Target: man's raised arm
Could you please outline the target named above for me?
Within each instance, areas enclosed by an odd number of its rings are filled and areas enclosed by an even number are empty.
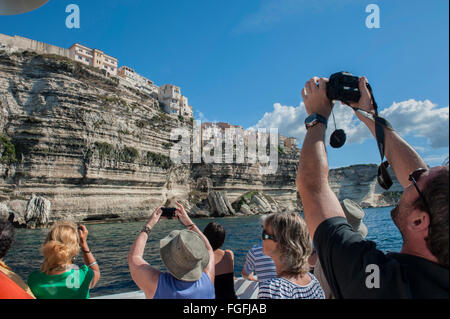
[[[322,221],[332,217],[345,216],[338,199],[331,189],[328,183],[328,172],[329,174],[328,162],[325,145],[325,139],[326,125],[320,122],[308,128],[302,147],[301,151],[296,183],[302,201],[305,218],[311,237],[314,238],[315,231]],[[332,105],[326,94],[326,86],[327,80],[314,77],[306,83],[302,95],[307,113],[310,115],[317,114],[327,120],[332,110]]]
[[[416,151],[393,130],[384,127],[385,141],[385,154],[386,158],[392,167],[397,178],[402,186],[405,187],[410,184],[408,179],[410,173],[419,168],[427,168],[426,164]],[[367,79],[363,76],[360,80],[359,87],[361,94],[361,98],[359,102],[351,105],[371,114],[374,115],[374,108],[369,90],[367,88]],[[364,122],[375,138],[376,137],[375,128],[375,122],[359,113],[360,112],[356,112],[357,117],[363,122]]]

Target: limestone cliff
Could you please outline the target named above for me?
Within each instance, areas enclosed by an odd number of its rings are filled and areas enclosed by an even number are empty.
[[[155,96],[120,84],[117,79],[105,76],[98,70],[56,55],[42,55],[26,51],[8,52],[0,49],[0,214],[16,220],[18,224],[27,224],[28,219],[33,225],[63,219],[71,219],[75,221],[116,220],[133,220],[146,218],[153,209],[162,204],[170,197],[175,197],[185,204],[191,214],[199,216],[239,214],[233,207],[248,191],[263,193],[256,202],[262,205],[270,204],[274,211],[298,208],[299,201],[296,190],[295,181],[299,152],[296,148],[280,153],[278,172],[271,175],[260,175],[258,164],[192,164],[176,165],[170,161],[169,151],[174,142],[169,139],[172,128],[182,127],[192,132],[192,121],[163,113]],[[333,171],[331,181],[332,187],[340,197],[349,197],[370,206],[390,204],[379,196],[383,193],[375,184],[376,167],[352,168]],[[227,206],[227,214],[217,212]],[[251,203],[245,203],[244,211]]]

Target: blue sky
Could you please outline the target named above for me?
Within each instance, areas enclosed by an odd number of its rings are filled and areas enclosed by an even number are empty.
[[[98,48],[119,59],[119,65],[128,65],[157,84],[173,83],[180,86],[194,109],[196,119],[227,122],[245,127],[278,127],[281,134],[296,136],[301,144],[304,136],[303,124],[304,116],[300,92],[307,80],[314,75],[326,77],[335,72],[343,70],[368,77],[381,110],[410,144],[414,146],[430,165],[440,164],[448,155],[449,57],[449,2],[441,0],[418,1],[310,0],[166,0],[162,1],[144,0],[120,1],[50,0],[47,4],[33,12],[12,16],[0,16],[0,33],[22,36],[67,48],[75,42],[94,48]],[[328,149],[330,166],[336,167],[365,163],[380,163],[375,141],[369,137],[367,129],[359,126],[349,108],[335,107],[338,128],[344,128],[348,135],[348,142],[341,150]],[[66,29],[66,6],[72,3],[80,7],[81,29]],[[373,3],[380,7],[380,29],[366,28],[366,6]]]

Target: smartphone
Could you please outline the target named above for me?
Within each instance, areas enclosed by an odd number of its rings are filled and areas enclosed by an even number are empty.
[[[171,208],[163,207],[162,209],[161,207],[162,213],[161,217],[165,217],[169,219],[171,219],[176,216],[175,215],[176,208]]]

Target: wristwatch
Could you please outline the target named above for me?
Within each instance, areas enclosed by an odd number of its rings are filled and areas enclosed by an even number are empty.
[[[327,128],[327,119],[319,114],[315,113],[310,114],[305,120],[305,125],[307,130],[308,129],[314,126],[318,123],[323,123]]]
[[[150,235],[151,230],[152,229],[147,226],[146,226],[140,231],[143,232],[144,232],[148,235]]]

